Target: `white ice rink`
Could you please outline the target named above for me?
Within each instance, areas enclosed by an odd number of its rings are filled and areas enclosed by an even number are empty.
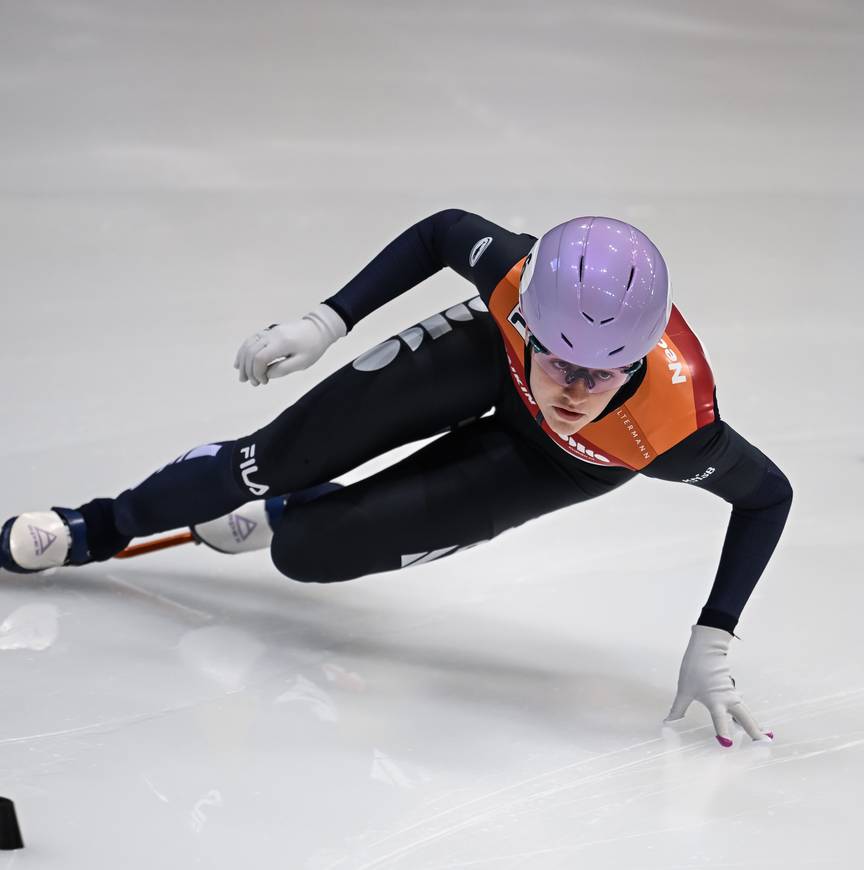
[[[393,332],[474,293],[455,273],[441,274],[367,319],[311,370],[256,389],[238,383],[231,364],[238,344],[261,325],[298,316],[337,289],[406,226],[444,207],[464,208],[533,235],[576,214],[610,214],[636,223],[657,241],[671,266],[678,304],[711,352],[722,416],[787,472],[797,495],[784,537],[739,624],[732,668],[746,701],[776,742],[719,748],[706,710],[694,704],[681,726],[663,730],[685,644],[713,579],[730,508],[716,496],[641,478],[599,501],[556,513],[448,560],[328,587],[297,584],[278,575],[265,552],[229,558],[195,547],[34,577],[0,574],[0,795],[14,799],[27,848],[0,854],[0,870],[113,870],[275,868],[290,870],[765,870],[777,868],[861,868],[864,783],[864,586],[861,567],[864,414],[861,409],[864,8],[858,0],[612,0],[605,2],[166,0],[3,0],[0,4],[0,357],[1,374],[0,516],[117,493],[193,445],[252,432],[324,376]]]

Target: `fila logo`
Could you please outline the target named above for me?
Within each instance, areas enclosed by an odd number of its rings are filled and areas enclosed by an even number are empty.
[[[265,494],[271,488],[267,485],[259,484],[251,480],[251,475],[259,470],[255,458],[255,444],[241,448],[241,453],[244,458],[240,465],[242,479],[252,494],[258,496]]]
[[[672,384],[686,383],[687,380],[686,375],[682,374],[682,364],[673,350],[669,346],[662,337],[658,344],[664,351],[668,361],[668,367],[673,373]]]
[[[473,268],[493,240],[491,236],[487,236],[477,241],[472,248],[469,257],[469,265]]]

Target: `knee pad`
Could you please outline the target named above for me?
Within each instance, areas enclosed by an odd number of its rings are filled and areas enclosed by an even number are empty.
[[[291,508],[290,502],[275,532],[271,544],[271,557],[276,568],[283,574],[291,579],[306,583],[321,583],[338,582],[352,579],[370,572],[364,569],[363,561],[339,532],[339,522],[334,522],[332,508],[321,502],[312,502]]]

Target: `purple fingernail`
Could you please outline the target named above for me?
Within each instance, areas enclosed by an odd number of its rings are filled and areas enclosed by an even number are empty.
[[[774,733],[771,731],[766,731],[768,732],[764,732],[766,736],[770,738],[772,741],[774,738]]]
[[[726,748],[732,747],[733,743],[734,742],[730,739],[716,734],[716,738],[720,745]]]

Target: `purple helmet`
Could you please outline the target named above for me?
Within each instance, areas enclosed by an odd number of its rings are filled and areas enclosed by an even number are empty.
[[[671,312],[671,292],[666,264],[656,246],[641,231],[626,223],[606,217],[578,217],[554,227],[538,240],[527,257],[520,284],[520,304],[527,326],[543,346],[556,356],[581,366],[596,368],[623,367],[640,360],[661,338]]]

